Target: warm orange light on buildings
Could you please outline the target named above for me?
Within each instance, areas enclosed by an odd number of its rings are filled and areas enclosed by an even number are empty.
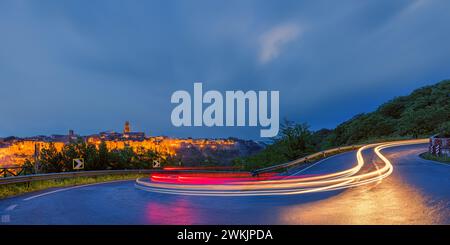
[[[135,152],[141,149],[155,151],[161,153],[162,157],[175,156],[180,148],[187,147],[185,148],[195,147],[202,149],[209,148],[215,150],[219,146],[225,149],[234,147],[236,143],[234,140],[224,139],[211,140],[207,139],[177,139],[161,137],[152,137],[139,141],[127,140],[105,141],[106,145],[109,150],[122,149],[127,146],[132,147]],[[51,142],[25,140],[21,140],[2,147],[0,147],[0,166],[10,166],[23,164],[27,159],[32,160],[35,152],[35,145],[39,144],[40,148],[47,148]],[[98,147],[102,141],[99,137],[88,137],[85,141],[89,144],[93,144]],[[53,142],[57,150],[61,151],[65,143],[61,142]]]
[[[50,142],[35,141],[26,140],[22,141],[15,142],[10,145],[6,147],[0,147],[0,166],[7,166],[22,165],[27,159],[32,161],[35,151],[35,145],[38,144],[42,148],[48,148]],[[53,144],[58,151],[61,151],[64,145],[64,142],[54,142]]]

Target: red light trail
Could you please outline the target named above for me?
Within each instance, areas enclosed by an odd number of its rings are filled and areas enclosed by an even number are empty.
[[[380,181],[390,175],[393,171],[393,164],[380,151],[390,147],[415,144],[426,143],[428,140],[409,140],[405,141],[392,142],[366,145],[360,148],[356,151],[357,164],[351,168],[341,171],[327,174],[312,176],[285,176],[274,173],[267,173],[263,174],[258,177],[253,177],[246,173],[228,173],[212,174],[206,173],[170,174],[164,173],[151,175],[150,181],[139,179],[136,180],[136,187],[143,190],[161,193],[185,195],[214,196],[244,196],[277,195],[289,195],[329,191],[354,187],[368,184]],[[373,147],[374,153],[381,159],[384,165],[368,172],[360,171],[365,164],[364,159],[362,155],[362,151]]]

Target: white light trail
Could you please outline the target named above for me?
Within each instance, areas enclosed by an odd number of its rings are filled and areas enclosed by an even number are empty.
[[[357,164],[353,167],[343,171],[311,177],[293,178],[272,180],[248,181],[233,182],[228,184],[185,184],[163,183],[145,181],[141,179],[136,179],[136,187],[143,190],[160,193],[184,195],[211,196],[257,196],[280,195],[289,195],[309,193],[337,190],[360,186],[380,181],[389,176],[393,171],[393,164],[381,152],[381,150],[392,147],[406,145],[426,143],[426,139],[410,140],[367,145],[359,148],[356,154],[357,160]],[[374,152],[382,161],[384,165],[363,174],[361,170],[365,163],[362,153],[362,151],[373,147]]]

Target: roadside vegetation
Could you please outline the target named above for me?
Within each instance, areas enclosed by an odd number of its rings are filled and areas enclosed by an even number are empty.
[[[81,139],[65,144],[61,151],[57,150],[54,144],[50,143],[48,147],[41,149],[37,162],[27,160],[23,165],[24,169],[23,174],[42,173],[52,173],[73,171],[72,160],[76,158],[83,158],[85,162],[85,170],[103,170],[126,169],[148,169],[153,167],[154,161],[158,161],[161,165],[168,165],[173,164],[176,160],[161,154],[155,151],[147,150],[143,148],[135,149],[128,147],[121,149],[108,150],[105,142],[101,142],[99,146],[87,143]]]
[[[431,154],[427,152],[425,153],[423,153],[419,156],[421,157],[428,160],[436,161],[444,163],[450,164],[450,157],[446,156],[438,156]]]
[[[140,169],[148,169],[153,168],[153,163],[155,160],[159,162],[163,165],[170,164],[174,164],[175,160],[164,156],[156,152],[143,149],[139,149],[135,150],[130,147],[125,147],[124,149],[108,150],[104,141],[98,147],[92,144],[87,144],[83,140],[79,139],[65,145],[61,151],[56,150],[55,145],[51,144],[46,148],[42,148],[36,162],[28,160],[22,165],[23,170],[20,175],[66,172],[74,171],[72,161],[75,158],[84,158],[85,162],[85,170],[107,170]],[[42,190],[50,188],[63,187],[111,181],[134,179],[140,177],[149,176],[144,174],[111,174],[109,175],[104,175],[84,177],[64,178],[51,180],[34,181],[27,183],[16,183],[0,185],[0,199],[29,192]]]
[[[169,165],[174,165],[178,160],[168,157],[157,152],[148,150],[141,148],[136,150],[130,147],[126,147],[121,149],[108,150],[105,142],[101,142],[98,146],[86,143],[82,138],[65,144],[61,151],[57,150],[54,144],[49,144],[49,146],[40,150],[37,161],[33,161],[27,160],[22,166],[23,170],[20,175],[68,172],[74,171],[72,160],[76,158],[83,158],[85,161],[85,170],[112,170],[135,169],[148,169],[153,168],[153,162],[158,161],[162,166]],[[64,178],[52,180],[39,181],[35,181],[28,183],[17,183],[0,185],[0,199],[29,192],[47,189],[57,187],[63,187],[86,184],[119,180],[132,179],[147,176],[143,174],[113,174],[109,175],[103,175],[86,177]],[[0,177],[8,177],[3,175]]]
[[[88,184],[104,182],[123,180],[130,180],[134,179],[149,176],[145,174],[114,174],[112,175],[105,175],[85,177],[80,177],[59,179],[49,180],[35,181],[28,183],[19,183],[3,185],[0,185],[0,199],[35,191],[43,190],[51,188],[61,187],[65,187]]]
[[[427,137],[439,133],[450,134],[450,80],[444,80],[434,85],[421,88],[414,91],[408,96],[397,97],[379,106],[377,110],[369,113],[361,113],[342,123],[334,129],[323,129],[313,132],[306,123],[297,123],[287,120],[282,124],[279,136],[273,139],[271,144],[264,150],[254,155],[234,160],[234,164],[243,169],[253,169],[260,168],[293,160],[312,153],[336,147],[394,140],[400,140]]]

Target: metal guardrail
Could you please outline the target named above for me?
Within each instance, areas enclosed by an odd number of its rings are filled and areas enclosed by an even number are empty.
[[[335,148],[315,153],[295,160],[285,163],[267,167],[255,170],[252,172],[255,176],[256,175],[260,173],[271,171],[284,168],[288,168],[312,159],[323,156],[324,157],[328,154],[332,154],[338,152],[351,150],[355,150],[363,146],[364,145],[353,145],[351,146],[347,146]]]
[[[29,183],[35,181],[40,181],[60,179],[79,177],[89,177],[106,175],[123,174],[142,174],[159,173],[163,172],[168,173],[175,173],[179,172],[188,173],[196,172],[209,173],[219,173],[236,172],[234,171],[228,171],[206,170],[174,170],[152,169],[131,169],[127,170],[106,170],[88,171],[66,172],[56,173],[38,174],[18,176],[15,176],[0,178],[0,185],[12,184],[21,183]]]
[[[157,172],[158,170],[149,169],[147,170],[110,170],[88,171],[68,172],[56,173],[40,174],[17,176],[0,178],[0,185],[19,183],[24,183],[36,181],[49,180],[70,178],[79,177],[86,177],[107,175],[122,174],[144,174],[153,172]]]
[[[5,167],[0,167],[0,179],[1,177],[2,176],[7,177],[8,175],[13,176],[18,176],[22,174],[24,172],[28,170],[29,169],[19,166],[3,166]]]

